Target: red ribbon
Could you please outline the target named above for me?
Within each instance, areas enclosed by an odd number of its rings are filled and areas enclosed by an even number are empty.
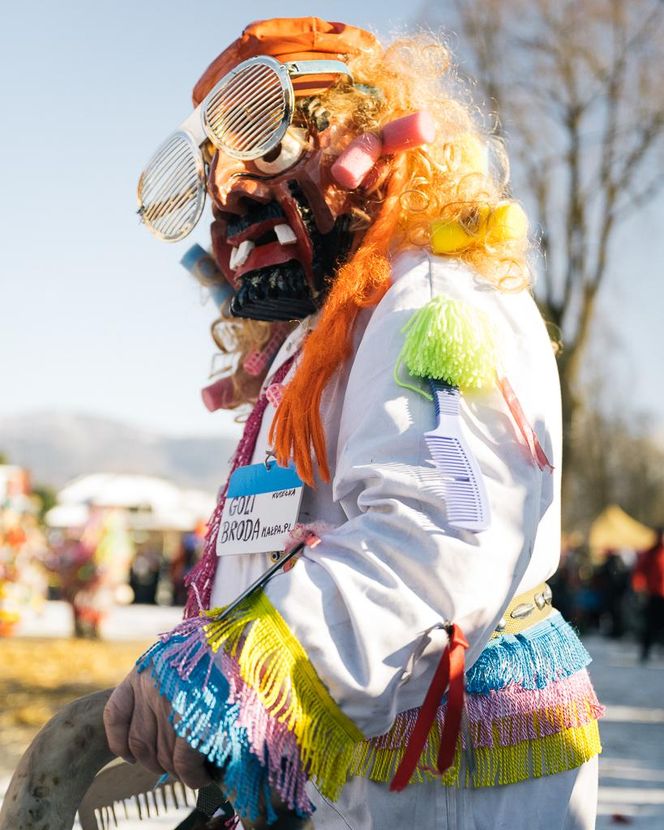
[[[449,643],[442,656],[429,687],[423,704],[419,711],[413,731],[402,760],[390,785],[390,791],[401,791],[407,786],[418,764],[443,696],[449,684],[449,689],[443,729],[441,736],[436,772],[442,775],[453,763],[460,727],[464,697],[465,652],[469,645],[460,628],[455,624],[451,624],[447,629],[449,637]]]
[[[540,470],[547,470],[552,471],[553,467],[547,457],[542,447],[536,434],[528,421],[517,397],[511,385],[505,376],[499,379],[499,385],[504,399],[530,451],[531,455],[538,466]]]

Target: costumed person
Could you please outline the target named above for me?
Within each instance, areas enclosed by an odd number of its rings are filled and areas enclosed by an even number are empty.
[[[246,827],[274,823],[283,810],[312,821],[317,830],[403,828],[590,828],[594,826],[600,708],[586,671],[589,655],[554,606],[545,580],[556,570],[560,547],[560,400],[554,352],[529,289],[527,222],[522,209],[508,197],[506,167],[498,144],[480,131],[455,89],[447,50],[430,35],[401,39],[384,48],[370,33],[341,23],[305,18],[255,22],[211,64],[193,90],[195,111],[149,162],[139,184],[140,215],[156,236],[173,241],[185,237],[200,217],[206,190],[213,202],[212,258],[196,247],[184,258],[222,305],[212,333],[228,359],[227,371],[203,391],[209,409],[254,403],[209,528],[203,558],[191,575],[185,620],[139,659],[137,667],[115,691],[104,714],[112,751],[202,788],[214,777]]]
[[[89,517],[78,538],[65,538],[61,544],[55,547],[47,563],[50,570],[57,574],[64,599],[70,604],[73,617],[74,635],[81,638],[96,639],[101,638],[101,628],[123,588],[127,585],[129,568],[134,555],[133,540],[127,526],[126,517],[123,511],[91,505]]]
[[[664,528],[660,527],[656,529],[656,537],[654,545],[647,550],[640,553],[632,574],[632,586],[635,592],[645,595],[644,599],[640,635],[640,658],[642,662],[648,662],[653,645],[659,641],[664,633]]]

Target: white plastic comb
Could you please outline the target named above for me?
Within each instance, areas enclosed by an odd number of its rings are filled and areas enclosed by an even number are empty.
[[[470,451],[463,436],[459,410],[460,396],[459,390],[440,381],[429,380],[438,422],[435,429],[425,434],[426,443],[441,477],[442,495],[446,504],[448,521],[451,526],[475,532],[483,531],[490,525],[490,510],[483,478],[477,461]]]

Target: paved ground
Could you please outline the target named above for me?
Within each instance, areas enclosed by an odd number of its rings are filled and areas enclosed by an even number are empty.
[[[629,643],[617,643],[597,638],[587,638],[585,642],[594,658],[591,673],[600,699],[608,709],[601,725],[603,752],[600,758],[600,788],[597,829],[602,830],[628,824],[636,830],[664,830],[664,660],[660,654],[645,667],[638,662],[636,645]]]
[[[598,695],[607,708],[601,731],[604,750],[600,760],[600,787],[597,830],[629,826],[637,830],[664,830],[664,659],[660,653],[646,667],[637,662],[636,649],[633,643],[613,642],[590,636],[585,642],[594,658],[591,671]],[[148,639],[161,631],[168,630],[179,618],[179,610],[132,606],[117,610],[110,618],[104,632],[107,639],[120,640]],[[67,607],[59,603],[49,603],[46,618],[25,621],[19,633],[22,637],[41,636],[63,637],[68,635],[70,623]],[[173,828],[187,810],[170,811],[168,815],[139,821],[136,808],[129,806],[129,820],[120,821],[120,830],[147,830]],[[9,779],[0,775],[0,794],[5,791]]]

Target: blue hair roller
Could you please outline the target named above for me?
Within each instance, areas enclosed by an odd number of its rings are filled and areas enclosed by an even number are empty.
[[[203,285],[207,288],[214,303],[219,307],[234,293],[234,289],[228,284],[211,254],[198,244],[194,244],[186,252],[179,262]]]

